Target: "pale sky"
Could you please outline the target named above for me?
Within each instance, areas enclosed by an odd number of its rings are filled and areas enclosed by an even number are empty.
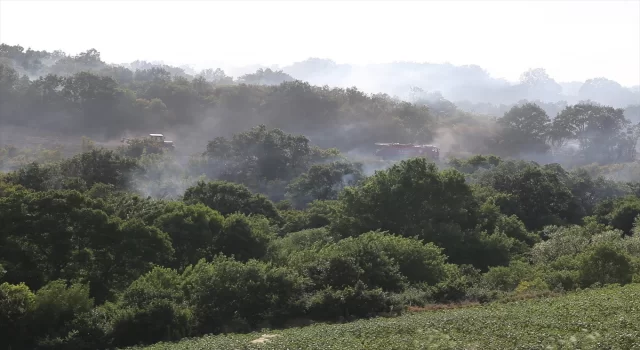
[[[68,1],[0,0],[0,42],[47,50],[59,49],[74,54],[95,47],[106,62],[123,63],[139,59],[158,60],[177,65],[210,63],[211,69],[215,63],[285,65],[311,57],[329,58],[339,63],[360,64],[405,61],[463,64],[476,64],[486,69],[494,76],[514,80],[528,68],[543,67],[558,81],[584,80],[602,75],[628,86],[640,84],[640,0],[573,1],[525,0],[479,1],[303,1],[165,1],[84,0]]]

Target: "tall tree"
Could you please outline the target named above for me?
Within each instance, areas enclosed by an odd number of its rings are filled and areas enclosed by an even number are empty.
[[[588,103],[581,103],[573,106],[568,106],[554,119],[552,129],[552,136],[554,143],[559,145],[569,140],[574,140],[579,143],[581,154],[586,162],[594,162],[607,163],[615,161],[627,160],[631,156],[635,155],[635,147],[637,142],[635,126],[624,116],[624,110],[611,107]]]
[[[546,142],[548,135],[551,121],[545,111],[537,105],[532,103],[527,103],[520,106],[514,106],[502,117],[498,119],[498,123],[501,127],[499,148],[504,151],[515,155],[523,153],[544,153],[548,151],[549,147]]]

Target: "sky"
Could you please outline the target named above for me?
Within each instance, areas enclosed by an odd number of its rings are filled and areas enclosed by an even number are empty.
[[[607,77],[627,86],[640,85],[640,0],[572,1],[537,0],[467,1],[458,0],[442,1],[339,1],[335,0],[313,1],[250,1],[246,0],[226,1],[170,1],[80,0],[70,1],[0,0],[0,42],[43,50],[61,50],[74,54],[93,48],[101,52],[103,60],[112,63],[123,63],[141,59],[177,65],[190,64],[196,67],[261,64],[282,66],[312,57],[328,58],[340,63],[360,64],[404,61],[479,65],[495,77],[514,81],[529,68],[543,67],[556,81],[581,81],[596,77]]]

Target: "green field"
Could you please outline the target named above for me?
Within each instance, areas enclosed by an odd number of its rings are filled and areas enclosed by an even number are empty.
[[[494,303],[486,306],[414,313],[395,318],[383,318],[336,325],[321,324],[300,328],[250,334],[209,336],[175,343],[163,343],[143,348],[148,350],[173,349],[380,349],[640,349],[640,283],[626,286],[581,291],[559,297],[504,303]],[[277,335],[265,343],[250,343],[265,334]]]

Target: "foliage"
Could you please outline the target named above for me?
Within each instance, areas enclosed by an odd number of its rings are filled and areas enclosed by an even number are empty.
[[[264,216],[278,223],[281,219],[279,213],[272,202],[263,195],[251,193],[246,187],[241,185],[223,181],[205,182],[200,181],[194,186],[187,189],[183,197],[185,202],[190,203],[201,203],[219,212],[224,215],[228,215],[234,213],[241,213],[247,215],[255,214]]]
[[[3,346],[12,347],[22,347],[27,340],[29,319],[28,318],[34,307],[35,303],[35,296],[24,283],[13,285],[6,282],[0,284],[0,333],[5,342]]]
[[[631,235],[634,221],[640,214],[640,197],[636,196],[625,196],[627,197],[618,198],[601,202],[595,210],[596,217],[599,222],[609,225],[617,229],[621,230],[626,234]]]
[[[603,347],[632,348],[640,331],[634,319],[634,308],[640,300],[640,289],[637,284],[624,287],[615,287],[582,291],[555,298],[548,298],[510,303],[496,303],[481,307],[465,307],[449,310],[428,311],[409,314],[396,318],[379,318],[342,324],[318,324],[307,327],[268,332],[275,335],[259,345],[251,341],[260,338],[261,333],[208,336],[197,339],[191,339],[176,343],[162,343],[144,348],[148,350],[181,349],[201,348],[206,349],[229,348],[260,349],[305,348],[334,349],[388,349],[391,343],[394,349],[435,349],[488,348],[567,349],[599,349]]]
[[[504,116],[498,119],[497,124],[503,128],[501,132],[498,149],[503,150],[515,155],[519,153],[546,153],[550,147],[546,142],[548,137],[551,121],[544,110],[531,102],[526,104],[512,107]]]
[[[0,221],[2,225],[0,232],[0,248],[8,270],[4,280],[18,282],[25,282],[31,287],[37,289],[49,282],[61,278],[70,280],[78,278],[90,283],[92,295],[102,301],[110,295],[109,289],[129,283],[151,265],[157,263],[165,263],[171,259],[173,249],[167,234],[136,219],[127,221],[109,216],[98,208],[97,203],[75,191],[18,193],[0,199]]]
[[[154,221],[154,225],[168,234],[171,239],[172,245],[175,251],[174,256],[174,266],[178,268],[183,268],[191,264],[197,263],[200,259],[205,258],[210,259],[218,252],[223,251],[220,245],[216,242],[222,234],[224,222],[223,216],[219,213],[201,204],[197,205],[186,205],[182,203],[170,203],[164,210],[163,214],[157,217]]]
[[[163,154],[166,150],[163,144],[159,143],[155,140],[150,138],[136,138],[130,139],[122,140],[126,142],[126,144],[118,148],[119,153],[127,157],[136,158],[140,158],[144,154]]]
[[[284,317],[296,313],[295,305],[290,303],[292,297],[298,294],[302,287],[302,280],[293,272],[285,268],[271,266],[254,260],[244,263],[225,258],[219,258],[208,264],[203,260],[191,268],[186,269],[184,273],[185,282],[185,293],[192,307],[197,329],[206,332],[228,330],[242,330],[265,321],[282,321]]]
[[[493,188],[499,192],[494,201],[500,208],[502,212],[509,215],[514,214],[530,229],[539,229],[546,225],[562,223],[572,219],[571,206],[572,195],[564,180],[562,170],[551,166],[542,166],[522,161],[509,161],[501,163],[494,168],[477,175],[477,182],[481,185]]]
[[[132,283],[123,293],[119,309],[113,322],[113,330],[111,335],[118,346],[136,345],[140,343],[149,344],[161,341],[177,340],[190,334],[191,320],[191,310],[184,300],[184,296],[180,288],[183,278],[173,269],[156,267]]]
[[[333,162],[328,164],[318,164],[311,166],[308,172],[293,180],[288,187],[289,193],[295,203],[299,205],[305,204],[314,200],[333,200],[337,199],[339,193],[347,186],[353,186],[358,184],[363,179],[362,164],[356,164],[344,162]]]
[[[610,315],[605,302],[621,309],[620,294],[606,285],[625,285],[640,280],[640,186],[634,160],[640,127],[631,123],[635,106],[624,110],[586,102],[549,104],[534,100],[559,95],[562,88],[541,69],[529,70],[509,92],[532,99],[498,108],[502,117],[495,120],[464,112],[438,94],[413,87],[415,103],[357,90],[320,87],[292,78],[286,71],[259,70],[234,80],[219,69],[200,72],[137,60],[126,67],[106,64],[94,48],[73,56],[1,44],[0,49],[0,121],[2,135],[16,141],[13,128],[56,130],[59,139],[86,136],[74,146],[0,147],[0,200],[0,334],[3,348],[68,349],[103,349],[172,341],[214,333],[245,332],[325,321],[353,321],[358,318],[397,315],[418,307],[430,309],[549,296],[585,288],[605,288],[559,299],[436,312],[399,318],[276,332],[287,336],[254,346],[368,348],[503,348],[588,347],[599,342],[627,348],[637,336],[633,323]],[[428,142],[443,141],[440,161],[412,157],[396,163],[375,160],[375,142]],[[169,152],[150,139],[133,139],[117,148],[108,142],[129,133],[148,133],[151,129],[175,135],[177,148]],[[249,334],[206,339],[203,346],[251,348]],[[585,96],[616,86],[596,78],[580,89]],[[589,315],[570,311],[586,306],[593,309]],[[593,337],[578,332],[587,325]],[[622,289],[635,297],[634,286]]]
[[[466,239],[464,230],[475,227],[477,205],[469,188],[460,172],[448,170],[439,172],[435,165],[421,158],[415,158],[397,164],[366,179],[361,186],[345,189],[341,197],[343,209],[334,229],[346,236],[354,236],[368,231],[380,229],[408,237],[416,237],[444,248],[448,256],[457,258],[461,253],[459,249]]]
[[[51,282],[36,292],[34,309],[31,315],[31,320],[29,325],[31,328],[31,336],[36,338],[39,346],[54,346],[56,343],[61,345],[70,343],[80,334],[75,334],[78,330],[78,320],[82,315],[90,312],[94,305],[93,301],[89,296],[89,289],[87,285],[74,284],[68,287],[64,281],[60,280],[56,280]]]
[[[608,163],[633,160],[635,158],[636,146],[639,134],[636,126],[631,125],[630,121],[624,117],[624,109],[618,109],[607,106],[603,106],[592,104],[583,103],[573,106],[568,106],[560,112],[553,122],[552,133],[554,142],[561,144],[570,140],[579,141],[581,154],[587,163],[596,162]]]

